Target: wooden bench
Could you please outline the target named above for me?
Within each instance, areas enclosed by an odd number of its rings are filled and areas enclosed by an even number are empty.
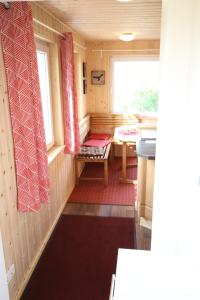
[[[76,184],[80,183],[79,182],[79,180],[100,180],[104,181],[104,185],[107,186],[108,184],[108,162],[109,154],[111,147],[111,143],[109,143],[106,147],[106,148],[103,155],[89,156],[84,156],[80,154],[76,155],[75,158],[75,168],[76,180]],[[103,163],[104,165],[104,177],[95,178],[87,177],[82,177],[84,176],[79,177],[78,172],[78,164],[79,162],[88,163]]]

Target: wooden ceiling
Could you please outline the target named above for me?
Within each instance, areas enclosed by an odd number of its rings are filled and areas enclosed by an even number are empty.
[[[82,35],[87,40],[103,41],[110,40],[117,40],[120,34],[127,32],[132,32],[137,39],[159,39],[160,35],[161,7],[161,0],[133,0],[129,2],[119,2],[115,0],[50,0],[40,2],[40,4],[44,6],[65,23],[71,26],[76,31]]]

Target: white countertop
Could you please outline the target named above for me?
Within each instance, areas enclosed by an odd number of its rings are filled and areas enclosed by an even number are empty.
[[[180,255],[159,255],[149,251],[133,250],[119,249],[118,256],[114,296],[113,300],[191,300],[200,300],[200,265]]]

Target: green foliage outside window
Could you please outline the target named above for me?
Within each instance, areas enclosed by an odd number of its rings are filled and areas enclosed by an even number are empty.
[[[134,106],[137,112],[156,112],[158,108],[158,91],[156,90],[150,90],[146,89],[139,91],[138,91],[135,93],[134,98]]]
[[[145,89],[145,88],[141,90],[135,92],[133,97],[132,98],[132,99],[129,98],[125,101],[120,103],[120,112],[123,113],[129,113],[148,112],[156,112],[158,108],[158,92],[157,90],[149,89]],[[117,100],[120,101],[120,100],[121,99]]]
[[[148,113],[152,114],[158,111],[158,97],[159,75],[159,61],[153,59],[145,60],[136,60],[117,60],[113,62],[113,112],[120,113]]]

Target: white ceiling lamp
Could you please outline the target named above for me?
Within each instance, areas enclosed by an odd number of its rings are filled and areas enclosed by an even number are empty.
[[[131,41],[135,39],[135,38],[132,33],[124,33],[122,34],[121,34],[119,38],[120,38],[120,40],[128,42],[129,41]]]

